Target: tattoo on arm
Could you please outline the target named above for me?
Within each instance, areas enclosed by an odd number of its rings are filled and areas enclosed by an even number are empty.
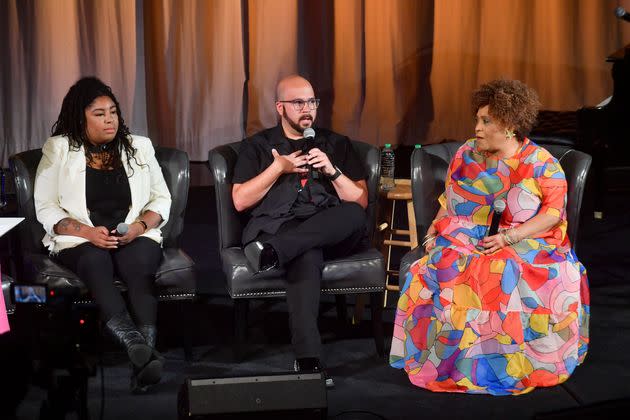
[[[59,222],[58,223],[59,228],[62,229],[66,229],[69,225],[70,224],[72,219],[68,218],[64,218]]]
[[[81,229],[81,223],[73,219],[69,218],[65,218],[60,221],[57,223],[55,231],[58,233],[62,233],[66,231],[70,230],[71,226],[73,228],[75,232],[79,232]]]

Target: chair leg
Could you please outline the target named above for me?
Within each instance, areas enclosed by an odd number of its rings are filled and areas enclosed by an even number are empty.
[[[186,305],[190,302],[184,301],[177,302],[178,307],[178,311],[180,315],[180,319],[183,320],[182,324],[181,338],[183,345],[184,357],[187,362],[191,362],[193,360],[192,341],[192,327],[194,324],[195,320],[193,319],[192,312]]]
[[[249,300],[245,299],[236,299],[234,302],[234,338],[233,353],[235,361],[239,362],[243,360],[247,338],[249,304]]]
[[[336,296],[335,294],[336,307],[337,317],[339,321],[344,325],[347,321],[347,308],[346,295],[341,294],[337,294]]]
[[[385,354],[384,347],[384,336],[382,318],[383,307],[382,304],[384,296],[384,292],[377,292],[375,293],[370,293],[370,302],[372,322],[374,339],[378,356],[382,358]]]

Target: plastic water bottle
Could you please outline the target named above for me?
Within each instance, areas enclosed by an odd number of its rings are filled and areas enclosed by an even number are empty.
[[[394,188],[395,153],[390,144],[385,144],[385,146],[381,152],[381,168],[380,185],[382,190],[389,190]]]

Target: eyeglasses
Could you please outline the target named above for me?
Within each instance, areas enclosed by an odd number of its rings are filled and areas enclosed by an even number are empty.
[[[314,110],[319,107],[320,99],[312,98],[307,100],[306,101],[301,99],[296,99],[288,101],[279,101],[277,102],[286,103],[290,103],[292,104],[295,111],[301,111],[304,107],[306,104],[310,110]]]

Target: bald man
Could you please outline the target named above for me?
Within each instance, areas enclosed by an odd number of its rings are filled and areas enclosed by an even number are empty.
[[[236,211],[249,213],[250,219],[243,232],[244,251],[252,270],[257,273],[282,266],[286,272],[286,285],[291,334],[296,359],[295,368],[299,371],[321,371],[321,340],[317,327],[323,260],[340,258],[367,246],[366,227],[367,187],[364,167],[348,138],[328,130],[314,126],[319,102],[310,83],[302,77],[295,75],[282,79],[277,85],[275,106],[279,117],[278,125],[243,140],[234,172],[232,196]],[[304,139],[304,130],[308,128],[315,128],[316,134],[314,140]]]

